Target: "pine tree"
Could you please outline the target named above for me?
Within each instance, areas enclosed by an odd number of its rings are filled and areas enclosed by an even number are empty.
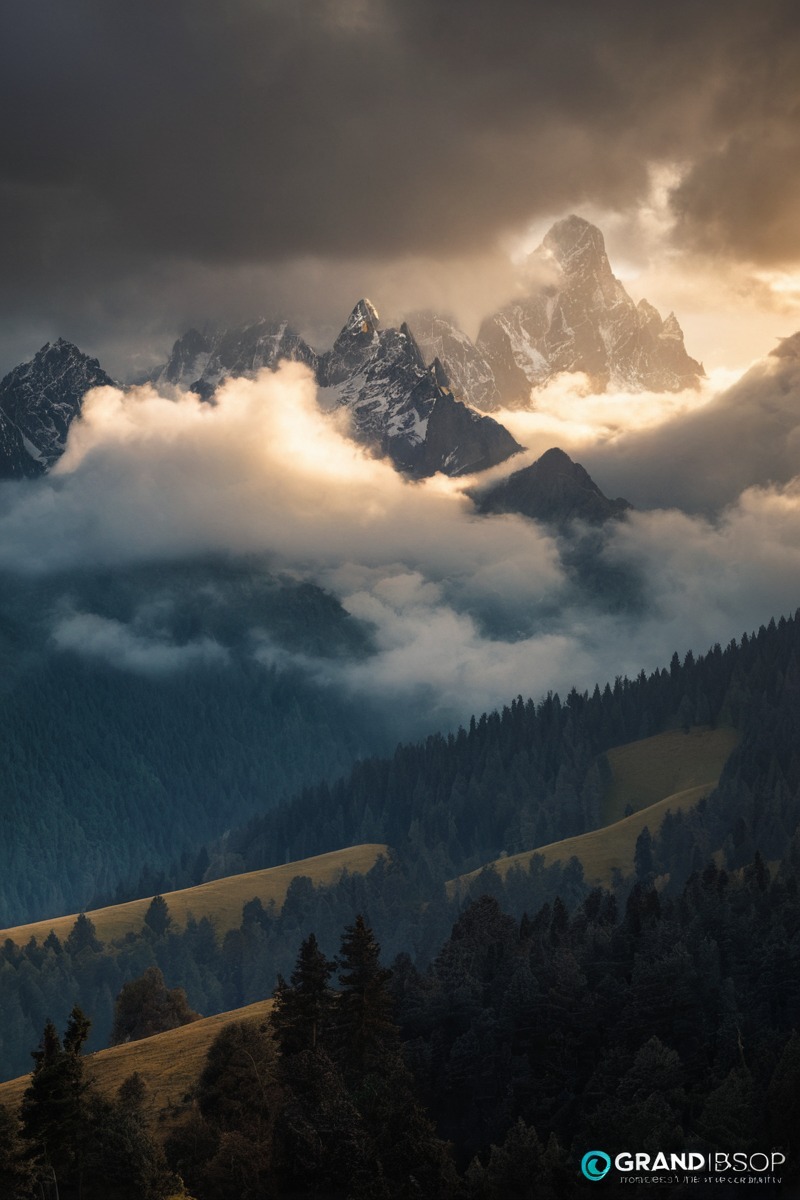
[[[21,1105],[22,1135],[30,1144],[32,1157],[53,1170],[59,1185],[69,1186],[79,1181],[85,1147],[86,1123],[86,1094],[88,1085],[84,1078],[81,1050],[89,1031],[90,1022],[76,1005],[71,1013],[62,1045],[53,1022],[47,1021],[39,1048],[31,1054],[35,1063],[30,1084],[23,1096]]]
[[[34,1195],[33,1171],[30,1163],[26,1158],[20,1141],[17,1122],[5,1106],[0,1105],[0,1195],[8,1200],[26,1200]]]
[[[339,979],[341,990],[337,1004],[335,1045],[337,1058],[346,1074],[362,1074],[378,1065],[387,1055],[397,1053],[398,1031],[391,1019],[392,1001],[387,985],[392,973],[380,966],[380,948],[371,930],[360,913],[352,926],[347,926],[341,942]]]
[[[65,948],[70,955],[74,956],[85,950],[90,950],[96,952],[101,950],[103,945],[96,936],[96,931],[93,921],[82,912],[77,918],[65,943]]]
[[[285,1057],[307,1050],[313,1051],[327,1043],[332,1021],[335,997],[328,985],[335,964],[326,959],[319,947],[313,932],[302,944],[288,985],[280,975],[274,994],[275,1003],[271,1017],[281,1055]]]
[[[164,936],[172,921],[167,902],[162,895],[155,895],[151,901],[144,918],[144,924],[157,936]]]

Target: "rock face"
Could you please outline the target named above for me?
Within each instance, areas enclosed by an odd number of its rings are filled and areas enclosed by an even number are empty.
[[[26,449],[21,433],[5,415],[0,411],[0,479],[15,479],[24,478],[29,475],[41,473],[36,462]]]
[[[448,376],[454,397],[488,413],[502,407],[503,399],[492,369],[488,361],[472,340],[448,318],[429,312],[409,314],[408,323],[427,361],[439,358]]]
[[[150,377],[155,386],[165,383],[193,391],[207,400],[224,378],[253,375],[263,368],[274,368],[281,359],[304,362],[316,370],[317,356],[308,344],[284,321],[263,320],[212,334],[204,334],[192,329],[177,340],[167,363]]]
[[[506,403],[528,405],[531,389],[561,372],[586,372],[597,391],[610,386],[630,391],[676,391],[697,386],[704,373],[702,365],[687,355],[681,329],[673,313],[663,322],[655,308],[643,299],[637,306],[611,271],[601,230],[575,215],[556,222],[535,254],[556,269],[556,281],[523,300],[516,301],[483,322],[476,344],[487,360]]]
[[[60,339],[52,344],[46,344],[30,361],[15,368],[0,383],[0,478],[34,477],[47,471],[63,452],[70,424],[80,412],[83,397],[90,388],[113,385],[113,381],[102,369],[96,359],[90,358],[69,342]]]
[[[440,471],[452,477],[496,465],[522,449],[498,422],[474,412],[454,397],[447,375],[437,358],[427,367],[417,343],[407,324],[397,329],[381,330],[377,312],[369,300],[359,301],[329,352],[319,358],[318,373],[321,403],[326,407],[345,406],[351,414],[353,437],[388,458],[402,471],[414,477],[425,477]]]
[[[580,464],[576,463],[562,450],[553,447],[534,463],[483,492],[472,494],[479,511],[486,513],[516,513],[558,526],[577,519],[596,525],[621,516],[632,507],[626,500],[619,498],[612,500],[605,496]]]

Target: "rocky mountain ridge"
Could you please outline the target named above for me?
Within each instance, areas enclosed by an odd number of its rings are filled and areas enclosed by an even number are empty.
[[[704,368],[686,353],[682,331],[673,313],[664,320],[645,299],[635,304],[611,270],[601,230],[575,215],[555,223],[534,255],[549,268],[551,282],[486,318],[475,342],[442,315],[419,313],[396,328],[381,328],[376,308],[366,299],[359,300],[329,351],[319,353],[284,320],[259,320],[211,333],[190,329],[175,342],[169,360],[148,377],[156,387],[192,390],[208,401],[226,377],[251,376],[286,359],[306,364],[316,377],[322,409],[346,409],[352,437],[414,479],[441,472],[454,476],[480,471],[503,462],[521,449],[509,432],[487,414],[504,407],[531,407],[531,392],[561,372],[584,372],[598,391],[611,386],[630,391],[673,391],[698,385]],[[34,477],[47,471],[63,452],[70,423],[80,411],[83,395],[92,387],[113,383],[98,363],[61,338],[0,381],[0,478]]]
[[[48,343],[29,361],[13,369],[0,383],[0,478],[31,478],[45,473],[63,453],[71,423],[80,412],[85,393],[95,387],[113,385],[113,381],[100,366],[98,360],[85,355],[73,344],[60,337],[54,344]]]
[[[191,329],[176,342],[169,360],[150,378],[156,386],[164,383],[191,390],[208,400],[217,386],[227,377],[250,376],[265,368],[274,368],[281,359],[303,362],[311,368],[319,385],[319,401],[323,410],[347,409],[353,438],[377,454],[387,456],[400,471],[417,479],[441,472],[453,476],[479,471],[498,464],[522,449],[504,427],[454,398],[447,374],[438,358],[427,364],[408,325],[383,329],[375,306],[366,297],[356,304],[330,350],[319,354],[284,322],[263,320],[208,336]]]
[[[411,321],[425,353],[439,352],[461,398],[487,412],[502,407],[536,407],[532,391],[562,372],[584,372],[597,392],[612,387],[624,391],[678,391],[699,386],[705,370],[685,350],[683,332],[673,312],[664,321],[653,305],[643,299],[637,305],[611,270],[601,230],[574,214],[555,223],[531,258],[555,278],[526,296],[513,301],[485,319],[474,342],[445,317],[424,313]]]

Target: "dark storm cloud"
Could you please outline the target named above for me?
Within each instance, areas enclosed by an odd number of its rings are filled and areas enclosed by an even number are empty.
[[[696,242],[707,224],[715,247],[770,258],[783,237],[800,253],[800,230],[790,219],[798,180],[796,85],[800,63],[800,13],[792,0],[712,0],[649,4],[636,0],[573,0],[557,5],[517,0],[313,0],[141,0],[135,6],[106,0],[4,4],[0,18],[3,188],[0,192],[6,309],[48,317],[66,313],[94,286],[132,278],[141,280],[118,305],[141,312],[160,272],[178,261],[228,269],[245,262],[267,263],[307,256],[384,260],[407,254],[467,254],[534,216],[589,202],[620,208],[645,193],[650,159],[678,159],[691,165],[678,197],[686,237]],[[115,312],[93,311],[83,323],[113,321]]]

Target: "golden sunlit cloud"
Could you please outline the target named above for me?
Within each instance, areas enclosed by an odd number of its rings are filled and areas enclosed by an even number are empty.
[[[382,700],[413,696],[423,725],[465,719],[470,711],[504,703],[512,693],[538,694],[565,684],[590,687],[614,675],[657,665],[674,650],[736,635],[769,612],[789,611],[800,588],[800,498],[796,486],[753,488],[747,472],[726,511],[715,519],[674,511],[635,512],[606,530],[608,561],[633,571],[631,587],[641,589],[636,614],[605,612],[564,566],[553,531],[517,515],[478,516],[464,490],[480,478],[411,483],[352,443],[335,420],[319,411],[313,379],[302,365],[285,363],[275,372],[229,382],[208,405],[194,395],[160,396],[152,389],[98,389],[87,398],[84,417],[72,425],[66,454],[56,470],[35,488],[0,488],[0,566],[15,571],[57,572],[87,563],[121,563],[213,553],[253,553],[270,569],[319,582],[373,632],[374,653],[363,663],[340,664],[294,656],[256,637],[254,656],[280,669],[288,663]],[[624,443],[618,425],[639,421],[639,437],[698,418],[715,378],[698,394],[650,397],[591,394],[584,380],[563,377],[538,394],[538,412],[504,414],[543,449],[605,432],[609,451]],[[202,641],[179,648],[136,625],[71,610],[60,613],[53,634],[59,642],[141,674],[174,670],[197,660],[225,663],[215,646]],[[758,420],[796,368],[792,357],[770,359],[730,391]],[[611,494],[629,494],[614,463],[604,464]],[[499,470],[515,470],[527,461],[520,455]]]

